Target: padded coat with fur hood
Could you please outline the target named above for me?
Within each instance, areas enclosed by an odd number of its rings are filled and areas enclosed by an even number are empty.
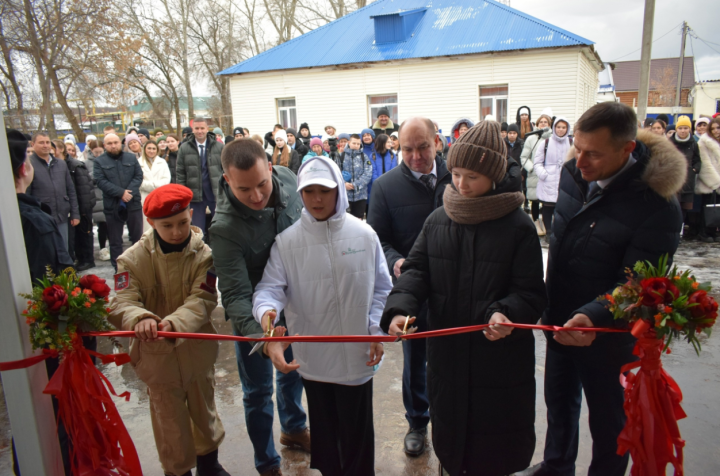
[[[679,242],[682,214],[676,195],[682,188],[686,180],[687,164],[684,156],[665,137],[639,130],[633,156],[637,161],[603,189],[588,200],[588,182],[583,179],[573,157],[564,166],[560,181],[558,201],[555,210],[547,272],[548,307],[543,317],[543,324],[562,326],[578,312],[587,315],[596,327],[617,326],[605,302],[595,300],[599,296],[611,292],[618,284],[626,280],[625,269],[632,268],[639,259],[657,263],[661,256],[668,254],[671,262]],[[634,339],[630,334],[599,333],[590,347],[572,347],[561,345],[548,335],[548,345],[555,350],[566,354],[607,352],[633,345]],[[569,155],[574,157],[574,148]]]
[[[706,133],[701,136],[698,145],[700,151],[701,165],[695,188],[695,192],[699,194],[710,194],[714,191],[720,188],[720,144]]]

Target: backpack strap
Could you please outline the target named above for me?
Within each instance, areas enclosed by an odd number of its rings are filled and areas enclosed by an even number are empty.
[[[546,159],[547,153],[549,142],[549,138],[545,140],[544,149],[544,156]]]

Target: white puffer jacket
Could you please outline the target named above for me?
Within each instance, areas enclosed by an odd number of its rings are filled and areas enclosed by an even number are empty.
[[[699,194],[711,194],[720,187],[720,144],[706,133],[700,137],[698,143],[701,160],[701,167],[696,181],[695,192]]]
[[[152,163],[152,168],[149,167],[144,159],[139,159],[143,174],[143,180],[140,186],[141,198],[143,204],[147,195],[158,187],[169,184],[171,179],[171,175],[167,162],[164,158],[157,156]]]
[[[382,247],[376,234],[370,226],[345,212],[349,202],[346,193],[338,193],[336,212],[328,221],[316,221],[304,208],[300,220],[277,236],[261,282],[257,285],[253,300],[253,314],[258,323],[268,309],[284,310],[289,335],[383,335],[379,323],[392,284]],[[370,343],[292,343],[293,354],[299,365],[298,372],[306,379],[323,382],[354,385],[362,384],[371,378],[376,370],[366,365],[369,360]],[[332,171],[340,191],[344,192],[344,181],[340,171],[333,161],[321,156],[312,158],[302,165],[297,175],[310,165],[327,165]]]
[[[537,192],[537,199],[544,202],[556,203],[558,198],[558,192],[561,173],[567,153],[571,146],[569,138],[570,129],[568,120],[559,116],[554,123],[552,136],[548,140],[547,152],[545,149],[545,141],[539,140],[534,157],[534,170],[538,177]],[[562,137],[558,137],[555,130],[559,122],[564,122],[568,127],[566,134]]]

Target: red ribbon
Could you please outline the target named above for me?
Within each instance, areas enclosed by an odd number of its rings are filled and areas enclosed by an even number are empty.
[[[663,369],[660,358],[664,345],[662,339],[657,339],[655,330],[648,327],[638,340],[633,353],[640,357],[639,361],[627,364],[622,367],[620,381],[624,388],[625,399],[624,406],[627,418],[626,424],[618,439],[618,454],[623,455],[629,450],[633,461],[631,476],[664,476],[667,464],[673,464],[675,476],[683,476],[683,449],[685,442],[680,435],[677,421],[687,416],[681,407],[682,393],[678,385]],[[629,371],[638,368],[636,375]]]
[[[57,350],[43,349],[41,354],[24,359],[0,363],[0,371],[5,371],[23,369],[35,365],[48,359],[49,358],[56,358],[59,354]]]
[[[221,341],[250,342],[270,341],[281,342],[380,342],[394,342],[398,338],[393,336],[346,335],[324,336],[289,336],[252,338],[243,336],[236,336],[216,334],[169,332],[157,331],[158,337],[171,338],[216,340]],[[523,329],[534,329],[553,332],[567,332],[571,331],[582,332],[607,332],[612,333],[629,332],[629,329],[602,328],[564,327],[545,325],[538,325],[511,323],[499,323],[504,326]],[[488,328],[491,324],[480,325],[452,328],[403,335],[401,339],[417,339],[453,335],[479,331]],[[107,332],[88,332],[82,334],[87,336],[110,337],[128,337],[132,338],[136,337],[135,331],[109,331]]]

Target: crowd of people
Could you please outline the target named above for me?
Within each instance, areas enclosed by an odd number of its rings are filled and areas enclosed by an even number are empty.
[[[625,423],[620,368],[635,359],[631,334],[581,331],[546,333],[545,392],[548,426],[543,463],[528,469],[535,447],[535,340],[530,330],[508,328],[505,323],[545,324],[573,328],[616,326],[600,297],[616,286],[639,259],[653,262],[676,251],[681,235],[714,242],[718,227],[702,206],[713,203],[720,184],[720,119],[679,119],[670,138],[653,123],[641,131],[634,110],[614,102],[590,107],[574,125],[546,108],[534,122],[528,106],[519,107],[515,124],[460,119],[453,125],[449,141],[431,119],[415,117],[396,125],[382,108],[372,127],[347,135],[329,124],[317,138],[305,122],[297,130],[279,125],[262,137],[237,126],[230,137],[197,117],[181,136],[131,127],[122,139],[111,129],[101,139],[89,136],[82,154],[71,136],[57,142],[38,132],[30,141],[16,130],[7,132],[32,281],[43,276],[47,265],[56,270],[74,265],[79,272],[93,266],[93,222],[97,226],[101,260],[106,253],[117,273],[109,320],[119,329],[136,331],[129,353],[139,378],[147,384],[154,435],[162,468],[167,476],[226,475],[217,455],[225,433],[214,402],[214,369],[218,342],[162,339],[157,331],[217,333],[210,316],[219,298],[235,335],[399,335],[409,327],[421,331],[490,323],[485,332],[403,341],[402,397],[408,426],[403,449],[411,458],[427,451],[429,422],[440,475],[575,475],[582,391],[590,408],[593,457],[589,475],[624,476],[629,457],[617,454],[617,437]],[[273,392],[280,419],[281,445],[311,453],[311,466],[325,475],[374,475],[373,377],[383,363],[383,343],[268,343],[257,352],[251,343],[235,343],[248,435],[254,449],[254,465],[261,475],[282,475],[273,435]],[[542,238],[550,242],[547,274],[543,276]],[[122,246],[125,226],[133,247]]]

